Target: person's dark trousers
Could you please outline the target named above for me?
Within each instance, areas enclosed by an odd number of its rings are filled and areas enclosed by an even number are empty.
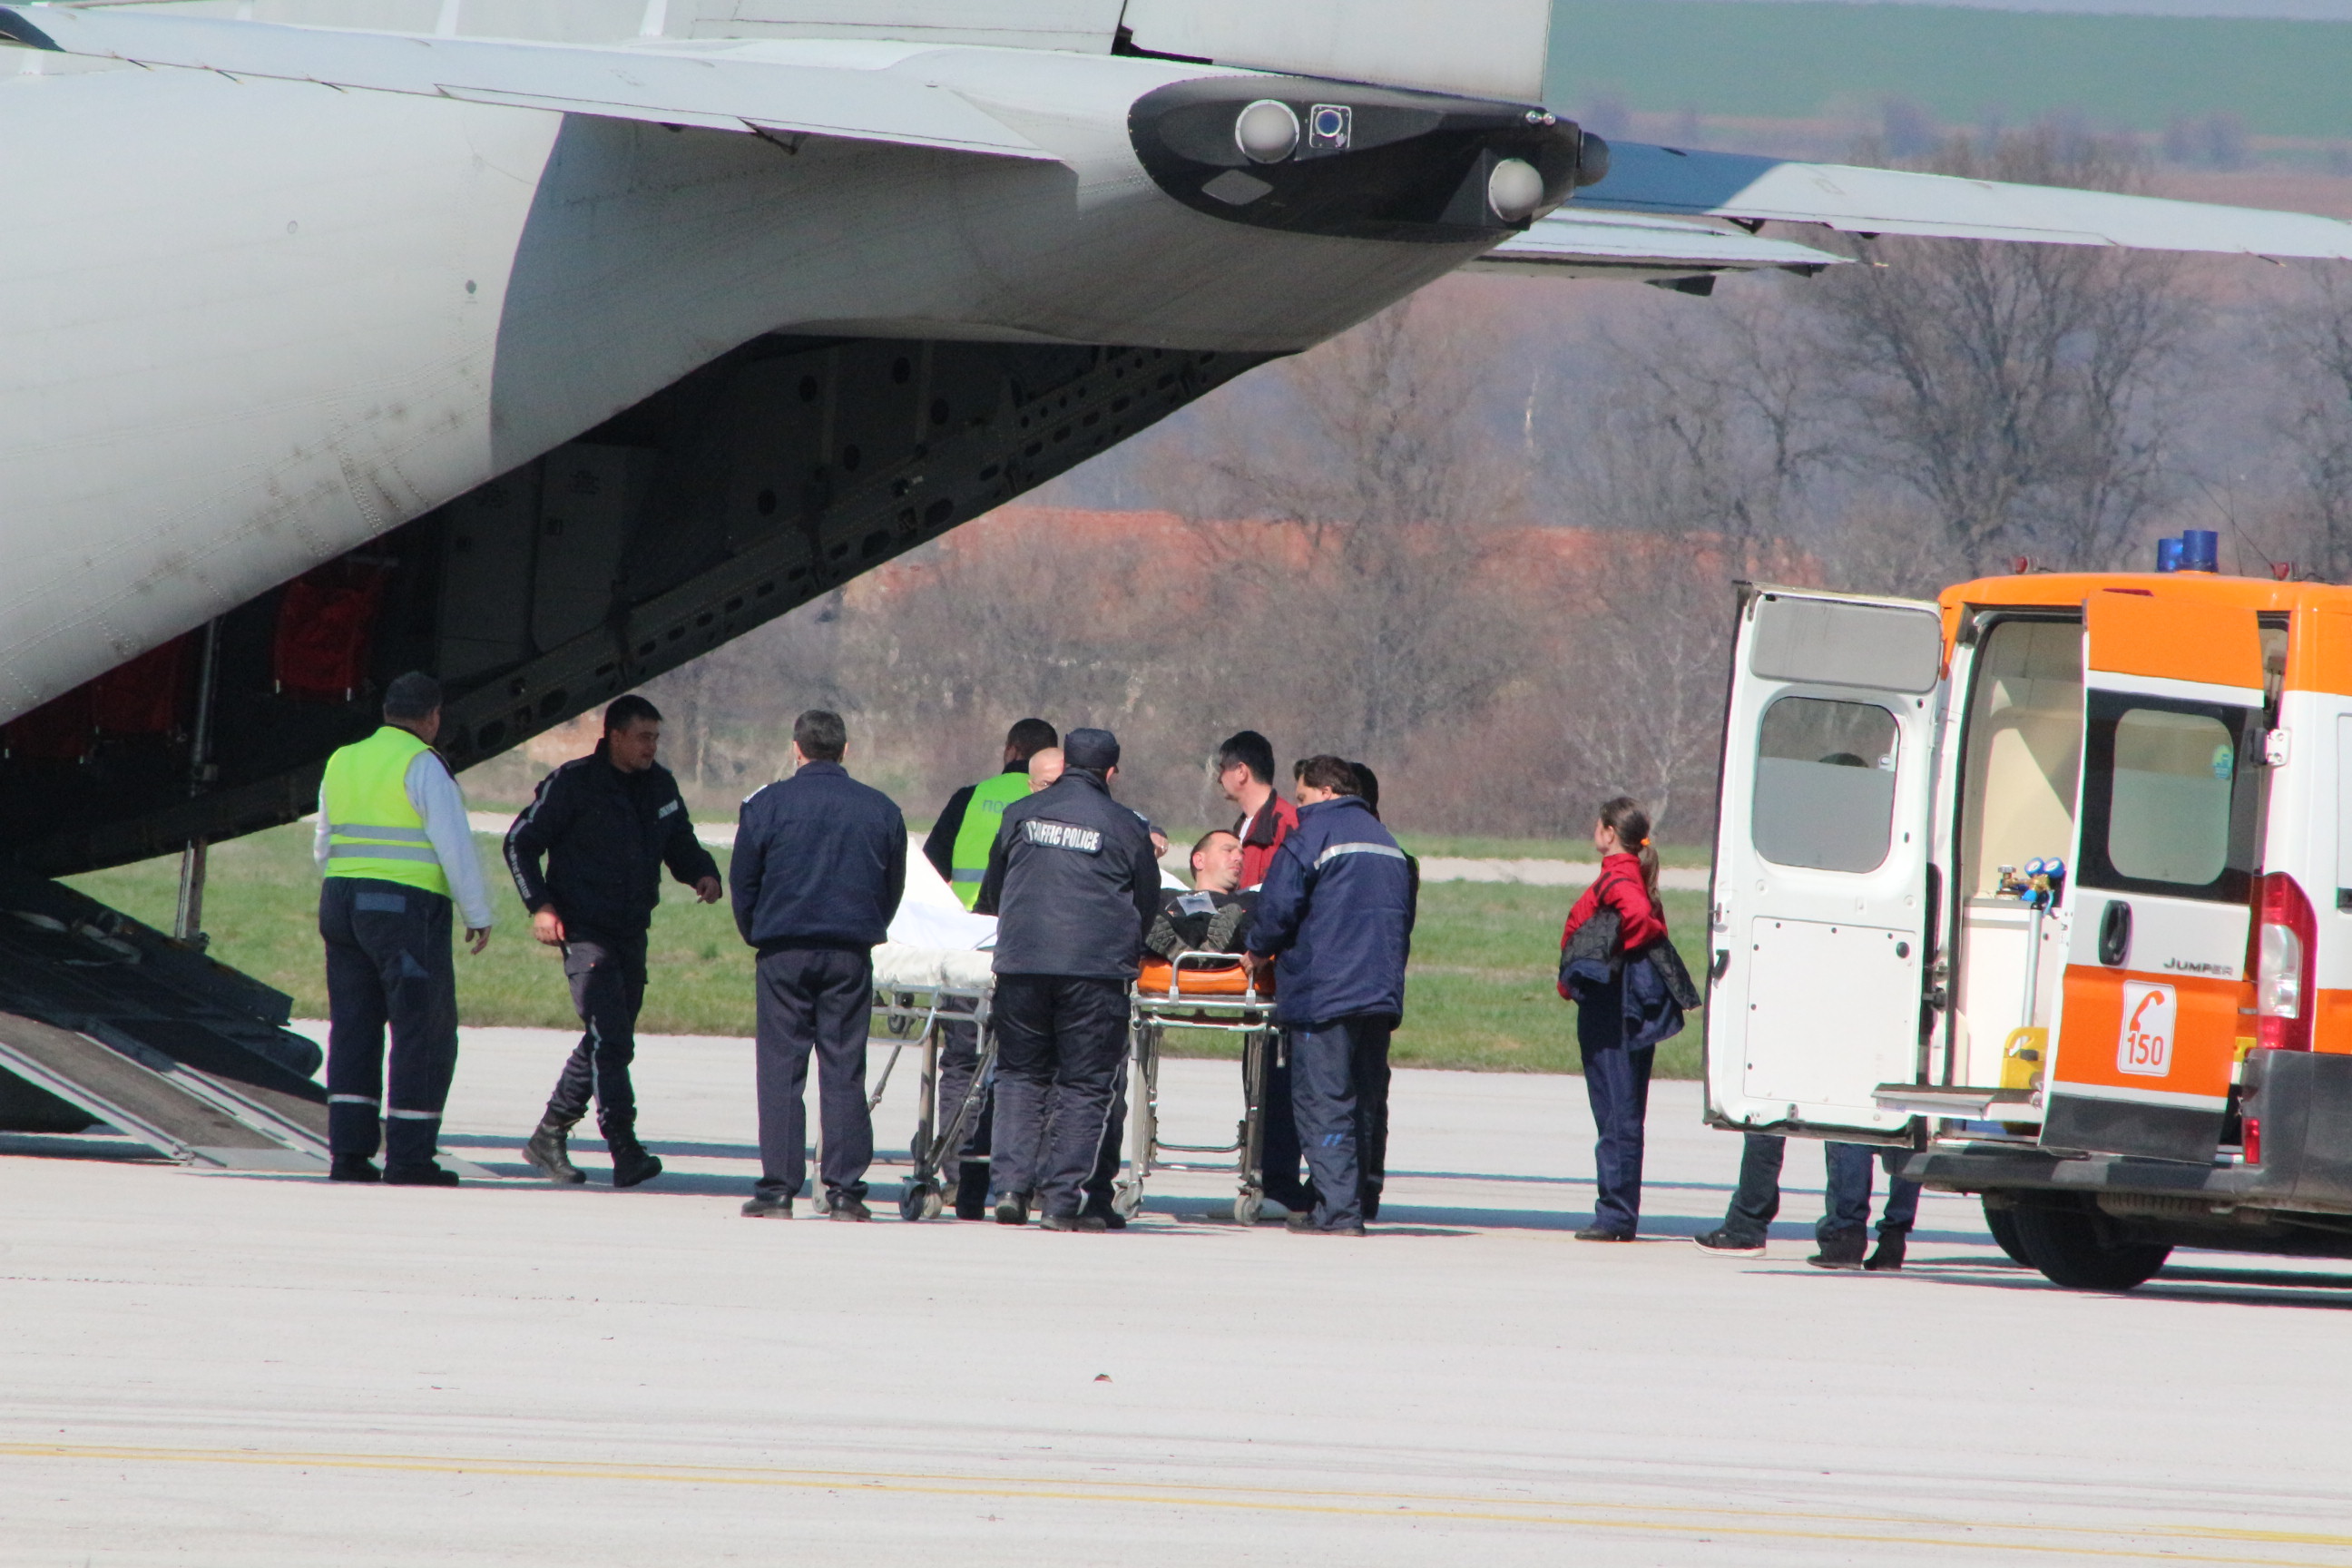
[[[458,1050],[450,899],[417,889],[369,879],[330,877],[321,885],[319,926],[325,948],[331,1027],[327,1057],[330,1147],[333,1154],[373,1157],[381,1139],[389,1166],[404,1170],[431,1163]],[[390,1030],[390,1100],[385,1099],[385,1035]]]
[[[1130,1054],[1123,1051],[1116,1072],[1097,1159],[1084,1186],[1083,1213],[1108,1217],[1113,1215],[1118,1175],[1123,1163]]]
[[[1292,1070],[1287,1040],[1278,1036],[1270,1050],[1261,1116],[1262,1125],[1261,1171],[1263,1194],[1295,1213],[1307,1213],[1313,1207],[1313,1196],[1304,1177],[1292,1090]]]
[[[1889,1173],[1889,1190],[1881,1215],[1879,1231],[1907,1231],[1915,1222],[1921,1185],[1893,1174],[1898,1160],[1908,1153],[1908,1150],[1842,1142],[1825,1143],[1826,1191],[1823,1216],[1817,1224],[1817,1235],[1825,1237],[1834,1232],[1862,1232],[1868,1228],[1874,1163],[1883,1158]]]
[[[1074,1217],[1081,1212],[1085,1184],[1098,1163],[1128,1038],[1128,982],[1060,975],[1007,974],[997,977],[993,1017],[998,1047],[996,1119],[992,1153],[992,1180],[998,1195],[1029,1194],[1045,1217]]]
[[[633,1136],[636,1108],[631,1075],[635,1027],[646,984],[645,934],[624,938],[576,931],[569,933],[563,951],[563,968],[584,1033],[564,1065],[547,1107],[548,1117],[570,1124],[584,1115],[593,1099],[598,1112],[598,1125],[607,1138]]]
[[[1316,1193],[1313,1223],[1321,1229],[1352,1229],[1363,1223],[1362,1185],[1365,1153],[1374,1141],[1377,1099],[1366,1087],[1384,1078],[1391,1025],[1388,1019],[1359,1016],[1287,1031],[1296,1129]]]
[[[1768,1239],[1769,1228],[1780,1210],[1780,1180],[1784,1160],[1786,1141],[1781,1135],[1754,1132],[1746,1134],[1738,1184],[1721,1226],[1727,1240],[1759,1246]]]
[[[1358,1118],[1360,1133],[1359,1151],[1359,1190],[1362,1217],[1367,1221],[1377,1219],[1385,1176],[1385,1158],[1389,1128],[1389,1093],[1391,1083],[1388,1031],[1381,1033],[1377,1052],[1368,1049],[1356,1059]]]
[[[1605,989],[1578,1006],[1577,1030],[1590,1105],[1598,1134],[1595,1149],[1596,1188],[1594,1227],[1629,1237],[1637,1232],[1648,1089],[1654,1048],[1628,1049],[1623,1046],[1622,977],[1613,977]]]
[[[864,1178],[872,1158],[872,1132],[864,1084],[872,1002],[872,967],[870,952],[830,949],[783,949],[762,953],[757,961],[756,1077],[762,1173],[754,1190],[762,1200],[797,1197],[806,1179],[806,1086],[812,1050],[817,1058],[823,1142],[821,1177],[829,1206],[834,1199],[863,1199],[868,1188]]]
[[[936,1161],[943,1174],[959,1181],[959,1205],[961,1212],[975,1213],[985,1208],[985,1190],[988,1180],[987,1158],[992,1131],[994,1097],[992,1089],[985,1089],[960,1151],[940,1152]],[[978,1026],[972,1023],[944,1021],[940,1025],[942,1038],[935,1136],[942,1136],[962,1103],[979,1068]]]

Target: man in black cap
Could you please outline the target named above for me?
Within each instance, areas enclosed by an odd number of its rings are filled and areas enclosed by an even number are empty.
[[[1129,987],[1136,976],[1144,936],[1160,908],[1160,872],[1146,823],[1108,793],[1120,755],[1110,731],[1080,728],[1065,740],[1066,769],[1059,782],[1007,807],[975,908],[999,917],[993,1019],[998,1040],[997,1105],[991,1163],[1000,1224],[1023,1225],[1034,1203],[1047,1228],[1066,1231],[1106,1229],[1102,1215],[1084,1213],[1087,1186],[1108,1129],[1128,1035]]]
[[[800,714],[793,730],[793,776],[763,787],[742,803],[731,868],[733,910],[744,941],[757,949],[756,1074],[762,1173],[740,1212],[747,1217],[789,1219],[806,1174],[805,1088],[812,1051],[818,1059],[824,1215],[835,1220],[868,1221],[865,1175],[872,1156],[872,1131],[864,1082],[872,1001],[872,948],[885,941],[904,890],[908,840],[903,817],[889,797],[848,777],[845,728],[838,714],[814,709]]]

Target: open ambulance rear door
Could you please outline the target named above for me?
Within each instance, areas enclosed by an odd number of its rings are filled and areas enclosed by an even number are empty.
[[[2084,748],[2059,1032],[2047,1075],[2042,1144],[2052,1149],[2210,1163],[2222,1130],[2241,1018],[2256,858],[2264,687],[2261,635],[2255,611],[2104,589],[2084,603]]]
[[[1910,1113],[1879,1108],[1873,1092],[1881,1083],[1919,1081],[1923,973],[1929,921],[1929,837],[1942,682],[1942,627],[1935,605],[1743,584],[1734,645],[1710,908],[1706,1049],[1708,1118],[1722,1126],[1893,1142],[1908,1134]]]

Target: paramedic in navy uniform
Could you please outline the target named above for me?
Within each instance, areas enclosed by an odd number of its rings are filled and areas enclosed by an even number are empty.
[[[1313,1211],[1290,1217],[1290,1229],[1307,1234],[1362,1236],[1362,1162],[1384,1117],[1389,1042],[1402,1012],[1404,973],[1413,918],[1413,869],[1403,851],[1365,804],[1353,763],[1325,754],[1307,761],[1300,776],[1298,822],[1271,858],[1246,948],[1255,967],[1277,955],[1275,1018],[1283,1026],[1290,1065],[1295,1121],[1316,1196]]]
[[[1064,741],[1065,772],[1053,785],[1007,805],[974,910],[999,917],[993,1020],[999,1048],[992,1167],[1000,1223],[1024,1225],[1034,1203],[1049,1230],[1106,1230],[1101,1215],[1082,1214],[1086,1186],[1107,1133],[1128,1038],[1129,998],[1147,931],[1161,907],[1160,874],[1146,822],[1108,793],[1119,757],[1118,742],[1108,730],[1078,729]]]
[[[804,1097],[811,1053],[817,1055],[821,1104],[823,1209],[829,1219],[865,1221],[872,1217],[864,1201],[873,1139],[864,1080],[872,999],[872,949],[885,941],[904,889],[908,839],[902,815],[887,795],[852,779],[845,770],[845,727],[837,713],[813,709],[796,718],[793,736],[793,776],[761,788],[742,804],[730,871],[734,911],[742,938],[756,949],[756,1076],[762,1173],[740,1213],[751,1218],[789,1218],[806,1173]]]

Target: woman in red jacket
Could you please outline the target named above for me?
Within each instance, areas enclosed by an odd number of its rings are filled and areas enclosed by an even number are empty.
[[[1621,972],[1601,993],[1579,1005],[1577,1032],[1590,1102],[1598,1134],[1595,1152],[1597,1198],[1592,1224],[1576,1233],[1579,1241],[1629,1242],[1636,1238],[1647,1092],[1654,1050],[1649,1047],[1629,1049],[1624,1044]],[[1659,858],[1650,843],[1651,819],[1638,802],[1622,795],[1601,805],[1592,841],[1601,857],[1600,874],[1573,906],[1563,929],[1562,948],[1604,906],[1619,916],[1622,952],[1629,955],[1668,934],[1658,893]]]

